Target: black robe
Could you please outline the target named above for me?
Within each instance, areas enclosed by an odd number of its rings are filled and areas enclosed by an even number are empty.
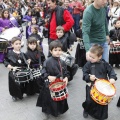
[[[62,50],[65,52],[67,52],[67,50],[69,47],[68,40],[69,42],[68,37],[68,33],[66,33],[60,38],[58,38],[58,41],[59,39],[62,44]]]
[[[13,72],[14,71],[10,71],[8,75],[9,87],[9,92],[11,96],[16,97],[20,99],[24,98],[23,97],[24,92],[25,93],[29,95],[30,94],[32,94],[31,89],[29,86],[30,86],[31,82],[31,81],[23,83],[20,83],[20,84],[17,82],[15,82],[15,78]],[[4,65],[7,67],[9,64],[13,66],[13,67],[17,66],[18,67],[22,67],[20,68],[25,69],[27,68],[27,64],[25,62],[21,53],[19,54],[14,53],[16,52],[10,51],[9,51],[4,60]],[[18,61],[21,60],[21,63]],[[24,54],[25,58],[26,58],[26,57]]]
[[[111,65],[116,64],[120,64],[120,53],[117,54],[116,54],[109,52],[109,62]],[[110,42],[115,41],[119,40],[120,43],[120,28],[119,29],[115,28],[115,29],[110,30],[110,39],[112,41]],[[120,52],[120,50],[118,51]],[[117,39],[117,37],[118,37],[118,38]],[[120,48],[120,47],[119,46],[119,48]]]
[[[41,52],[36,49],[32,51],[32,50],[28,48],[27,52],[26,53],[27,58],[30,59],[31,59],[30,68],[36,68],[34,69],[40,68],[40,65],[43,65],[44,60],[45,62],[45,57],[43,53],[44,52]],[[41,90],[43,86],[43,81],[41,77],[35,77],[37,78],[33,80],[31,86],[33,93],[40,93]]]
[[[93,86],[94,82],[91,82],[89,75],[89,74],[94,75],[98,78],[100,78],[108,80],[108,78],[109,76],[109,79],[112,78],[116,80],[117,78],[115,73],[113,69],[108,63],[103,60],[99,61],[101,62],[95,63],[87,62],[83,68],[83,80],[87,82],[85,83],[90,83],[88,82],[92,83]],[[87,84],[86,87],[86,98],[85,103],[84,101],[82,105],[85,111],[94,118],[99,119],[107,119],[108,117],[108,105],[101,105],[95,102],[92,99],[90,94],[91,86],[89,87]],[[106,76],[108,75],[108,77]]]
[[[79,67],[83,67],[85,65],[86,61],[86,52],[83,41],[79,41],[77,45],[75,56],[75,63],[78,64]],[[76,37],[83,39],[82,38],[82,29],[78,29],[76,32]]]
[[[49,87],[48,88],[49,83],[47,82],[45,82],[45,84],[41,92],[41,93],[38,98],[37,102],[37,106],[42,107],[42,112],[44,112],[48,114],[50,114],[56,117],[60,114],[61,114],[65,113],[68,109],[68,106],[67,99],[65,99],[61,101],[53,101],[53,99],[51,97]],[[43,69],[42,71],[44,80],[46,80],[49,75],[52,76],[57,76],[55,77],[60,78],[62,76],[60,70],[61,72],[60,68],[59,61],[58,63],[59,58],[55,58],[51,56],[52,57],[50,57],[44,62]],[[68,77],[69,79],[69,72],[67,70],[66,64],[62,61],[60,61],[62,66],[63,75],[63,79],[64,77]]]

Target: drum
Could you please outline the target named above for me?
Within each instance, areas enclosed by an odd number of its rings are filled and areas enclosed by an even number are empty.
[[[68,91],[66,86],[66,82],[62,81],[64,80],[57,79],[53,82],[51,82],[49,86],[51,97],[54,101],[60,101],[66,99],[68,96]]]
[[[97,103],[101,105],[106,105],[110,103],[114,96],[116,92],[116,89],[114,85],[112,84],[107,80],[103,79],[99,79],[98,81],[97,79],[95,83],[92,87],[90,93],[92,99]]]
[[[22,83],[28,82],[33,79],[31,72],[29,69],[18,69],[20,70],[16,70],[13,75],[14,75],[15,79],[15,82]]]
[[[8,42],[7,40],[1,39],[0,40],[0,52],[4,53],[7,52]]]
[[[0,34],[0,38],[5,39],[9,41],[12,41],[10,40],[14,37],[18,37],[19,36],[21,32],[19,28],[17,27],[13,27],[11,28],[5,30],[5,31]]]
[[[39,78],[41,75],[41,70],[43,69],[37,68],[33,68],[32,70],[32,74],[34,79]]]
[[[114,41],[110,44],[110,53],[115,54],[120,54],[120,42]]]
[[[66,64],[67,65],[71,67],[72,67],[72,66],[75,62],[75,58],[68,54],[63,52],[61,56],[60,55],[60,59],[64,61]]]

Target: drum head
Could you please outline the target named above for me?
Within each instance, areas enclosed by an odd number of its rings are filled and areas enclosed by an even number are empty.
[[[99,80],[95,82],[95,86],[99,92],[105,95],[109,96],[113,96],[116,92],[114,85],[112,85],[109,81],[105,80]]]
[[[10,41],[12,41],[10,40],[14,37],[17,37],[20,33],[20,29],[16,27],[11,27],[13,28],[6,29],[3,33],[2,31],[2,35],[1,33],[0,36],[1,40],[2,38],[7,40]]]

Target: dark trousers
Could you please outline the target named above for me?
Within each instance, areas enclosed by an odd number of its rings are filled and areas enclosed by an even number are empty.
[[[79,23],[80,19],[80,14],[73,14],[73,18],[75,23],[74,24],[73,29],[74,27],[74,31],[76,34],[76,32],[80,27]]]

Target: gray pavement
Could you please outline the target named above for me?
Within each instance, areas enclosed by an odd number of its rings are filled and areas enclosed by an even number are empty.
[[[8,72],[7,67],[6,69],[2,63],[0,65],[0,120],[42,120],[46,118],[46,116],[41,112],[41,108],[40,107],[36,107],[36,103],[38,96],[36,95],[32,96],[28,96],[24,95],[24,99],[23,100],[19,100],[15,102],[14,102],[9,94],[8,87]],[[83,112],[82,103],[85,99],[85,83],[82,79],[82,71],[83,70],[79,69],[74,77],[74,79],[68,84],[69,95],[68,99],[69,109],[65,114],[61,115],[57,118],[50,116],[49,120],[95,120],[89,116],[87,119],[83,118]],[[116,107],[116,104],[120,94],[120,79],[119,81],[120,75],[120,69],[115,69],[116,72],[118,76],[118,79],[115,84],[117,91],[116,95],[112,101],[109,105],[109,115],[108,120],[119,120],[120,118],[120,108]],[[48,52],[47,45],[47,40],[45,39],[43,44],[44,46],[44,52],[47,57],[47,50]],[[74,48],[73,52],[71,52],[74,57],[75,52],[75,48]],[[22,51],[24,51],[27,49],[23,48]],[[75,43],[75,47],[76,45],[78,43]]]

